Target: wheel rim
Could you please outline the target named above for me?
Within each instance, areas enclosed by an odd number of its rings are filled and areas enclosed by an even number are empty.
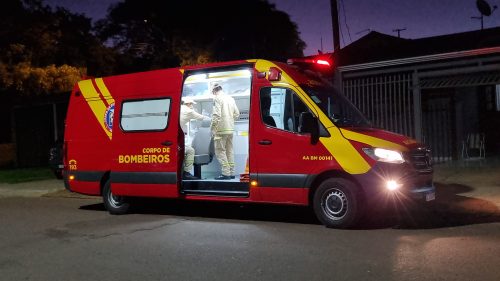
[[[111,191],[109,191],[108,196],[108,201],[110,205],[114,208],[117,208],[121,206],[123,202],[123,198],[121,196],[117,196],[112,194]]]
[[[343,218],[346,214],[348,210],[348,201],[347,197],[344,192],[336,188],[332,188],[323,194],[321,202],[322,209],[326,216],[333,220],[339,220]]]

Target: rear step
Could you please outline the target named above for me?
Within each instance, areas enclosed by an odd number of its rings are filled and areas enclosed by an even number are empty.
[[[182,192],[185,194],[195,195],[214,196],[246,197],[248,197],[249,193],[249,182],[229,181],[182,181]]]

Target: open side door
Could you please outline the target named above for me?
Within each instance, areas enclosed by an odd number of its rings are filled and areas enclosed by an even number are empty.
[[[113,131],[113,146],[114,154],[112,170],[110,176],[112,193],[116,195],[127,196],[170,197],[179,197],[180,170],[179,170],[182,152],[178,149],[183,145],[179,135],[179,114],[182,76],[179,70],[172,69],[134,75],[127,77],[128,81],[121,81],[129,87],[121,87],[126,93],[120,99],[116,100]],[[120,84],[120,80],[114,82]]]

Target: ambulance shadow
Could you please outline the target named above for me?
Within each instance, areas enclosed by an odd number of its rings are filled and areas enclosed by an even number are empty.
[[[391,207],[387,206],[386,210],[378,209],[370,210],[362,221],[354,229],[364,230],[393,228],[398,229],[426,229],[463,226],[468,225],[500,222],[500,209],[493,203],[483,199],[464,196],[459,194],[473,190],[470,186],[455,184],[444,184],[436,183],[436,201],[429,204],[415,204],[408,202],[402,202]],[[135,199],[130,214],[166,215],[190,218],[221,219],[291,223],[320,225],[311,208],[306,207],[257,204],[242,204],[222,202],[183,201],[177,200],[140,198],[142,199]],[[79,209],[98,211],[106,211],[102,203],[101,203],[82,206]]]
[[[152,200],[148,199],[139,204],[134,209],[135,213],[148,214],[155,214],[170,215],[186,217],[191,217],[208,218],[253,221],[282,222],[305,224],[320,224],[311,210],[307,207],[287,206],[270,205],[260,204],[240,204],[223,202],[212,202],[178,201]]]
[[[387,210],[373,215],[362,224],[361,228],[367,229],[380,228],[415,229],[428,229],[450,227],[455,227],[467,225],[490,223],[500,222],[500,211],[495,203],[482,199],[460,195],[462,193],[473,191],[473,187],[459,184],[447,184],[435,183],[436,189],[436,201],[422,204],[398,204]]]
[[[106,211],[105,207],[103,203],[96,203],[98,204],[94,204],[81,206],[78,208],[82,210],[97,211]]]
[[[306,224],[320,224],[311,209],[306,207],[288,206],[257,204],[242,204],[222,202],[185,201],[164,199],[141,198],[134,199],[130,214],[158,215],[165,215],[190,218],[219,219],[254,221],[280,222]],[[80,209],[84,210],[99,211],[106,211],[103,203],[80,206]]]

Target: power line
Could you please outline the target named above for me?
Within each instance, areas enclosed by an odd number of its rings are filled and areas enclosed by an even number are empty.
[[[345,8],[344,0],[341,0],[342,9],[344,18],[344,23],[346,27],[348,34],[350,42],[351,43],[352,43],[352,39],[351,37],[350,30],[349,26],[347,22],[347,16]]]
[[[346,45],[343,32],[342,29],[342,28],[339,29],[341,37],[341,38],[343,45],[343,46],[347,46]]]
[[[362,30],[355,33],[357,35],[364,33],[370,33],[372,30],[369,28]]]

